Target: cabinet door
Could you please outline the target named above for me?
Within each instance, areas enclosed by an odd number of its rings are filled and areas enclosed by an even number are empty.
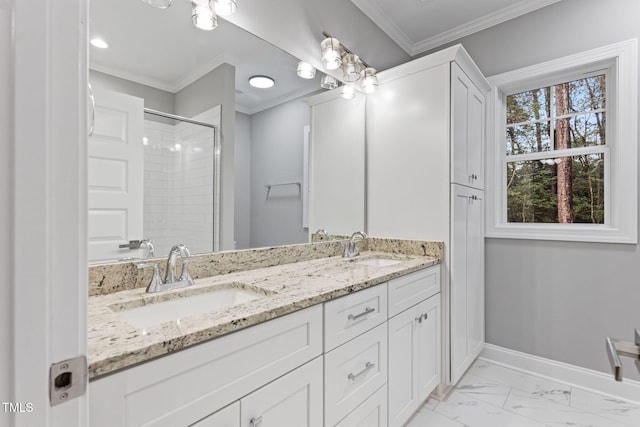
[[[451,179],[453,183],[470,186],[475,188],[484,189],[483,151],[484,129],[484,97],[471,81],[455,62],[451,64],[452,81],[451,91],[452,95],[452,166]]]
[[[453,184],[452,189],[452,216],[450,281],[451,335],[450,341],[451,349],[451,380],[454,385],[477,356],[482,347],[484,340],[484,271],[483,267],[484,261],[482,217],[484,192]]]
[[[418,352],[418,375],[419,397],[420,402],[425,401],[440,382],[441,353],[439,344],[441,335],[440,330],[440,295],[438,294],[421,303],[419,306],[420,318],[417,330]]]
[[[406,422],[420,405],[418,366],[418,344],[415,338],[418,325],[418,319],[421,314],[419,306],[414,306],[390,319],[388,323],[389,346],[388,407],[389,427],[401,426]]]
[[[310,362],[241,399],[241,427],[323,427],[323,370],[322,357],[319,357]]]
[[[484,289],[484,235],[483,230],[484,220],[483,216],[484,191],[473,191],[472,198],[469,205],[467,229],[467,289],[468,311],[468,346],[471,360],[474,360],[479,354],[485,342]]]

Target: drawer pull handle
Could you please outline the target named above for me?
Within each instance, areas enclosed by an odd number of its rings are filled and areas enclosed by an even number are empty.
[[[368,307],[367,306],[363,312],[356,315],[350,314],[348,315],[348,319],[351,320],[355,320],[359,318],[367,315],[373,312],[375,312],[375,308]]]
[[[260,416],[256,417],[253,417],[250,421],[250,427],[258,427],[262,422],[262,417]]]
[[[352,381],[354,381],[359,377],[364,374],[375,366],[375,363],[369,362],[367,362],[364,369],[358,373],[356,374],[351,373],[348,375],[348,379]]]

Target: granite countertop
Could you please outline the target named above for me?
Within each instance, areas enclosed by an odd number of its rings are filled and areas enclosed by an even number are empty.
[[[160,356],[314,305],[364,289],[441,262],[437,257],[412,255],[384,252],[369,251],[351,259],[334,256],[232,273],[197,279],[192,287],[152,294],[146,294],[144,288],[139,288],[90,297],[88,304],[89,378],[93,379]],[[136,328],[118,316],[118,311],[172,299],[204,293],[220,287],[244,287],[265,295],[261,298],[228,308],[142,328]],[[370,266],[358,264],[357,261],[375,257],[402,261],[390,266]]]

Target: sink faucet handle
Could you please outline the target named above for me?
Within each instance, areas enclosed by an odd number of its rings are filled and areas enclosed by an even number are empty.
[[[185,257],[187,258],[183,258],[182,263],[183,261],[181,275],[179,279],[181,281],[188,281],[190,286],[191,285],[193,284],[193,280],[190,274],[188,269],[188,265],[193,262],[200,262],[204,261],[204,259],[199,257]]]
[[[160,277],[159,267],[157,263],[141,263],[136,265],[138,269],[150,268],[153,268],[153,275],[151,280],[146,289],[146,292],[149,293],[157,292],[161,290],[160,286],[164,284],[163,283]]]

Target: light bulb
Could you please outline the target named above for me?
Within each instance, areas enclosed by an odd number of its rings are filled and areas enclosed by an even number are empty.
[[[334,89],[338,87],[338,82],[334,77],[329,75],[325,75],[321,80],[321,87],[325,89]]]
[[[200,5],[192,1],[192,17],[193,23],[196,27],[200,29],[209,31],[215,29],[217,26],[217,17],[214,12],[210,7]]]
[[[361,78],[361,73],[364,67],[358,56],[354,54],[350,53],[345,53],[342,58],[343,77],[344,81],[349,82],[355,82]]]
[[[237,4],[236,0],[210,0],[210,7],[214,10],[217,15],[224,16],[229,16],[234,14],[237,10]]]
[[[366,94],[373,93],[377,89],[378,83],[376,72],[375,68],[367,67],[362,73],[362,78],[361,85]]]
[[[308,63],[303,61],[299,61],[297,68],[297,75],[302,78],[307,79],[311,79],[315,77],[316,70],[312,65]]]
[[[340,47],[340,43],[338,39],[330,37],[326,37],[321,43],[322,55],[322,62],[324,67],[329,70],[334,70],[340,67],[342,63],[341,56]]]
[[[342,89],[342,91],[341,96],[345,99],[353,99],[355,96],[355,90],[353,86],[348,85],[344,85]]]

